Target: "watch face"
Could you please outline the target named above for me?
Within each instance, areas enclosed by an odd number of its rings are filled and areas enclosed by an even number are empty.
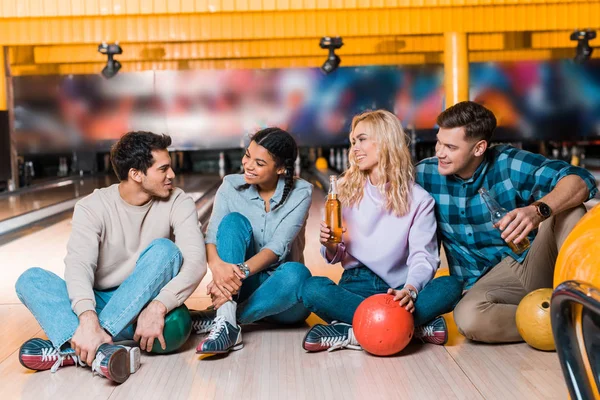
[[[551,216],[551,210],[549,206],[548,205],[544,203],[540,203],[538,206],[538,208],[543,217],[547,218]]]

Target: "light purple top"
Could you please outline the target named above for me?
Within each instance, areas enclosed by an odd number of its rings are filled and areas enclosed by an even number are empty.
[[[419,291],[432,279],[439,265],[439,254],[436,233],[437,226],[434,211],[434,200],[422,187],[415,183],[411,191],[411,204],[410,211],[400,218],[385,210],[383,197],[377,188],[367,179],[362,200],[357,207],[344,207],[342,211],[342,224],[347,230],[344,234],[343,239],[333,259],[329,260],[326,255],[325,247],[321,245],[321,254],[331,264],[341,262],[344,269],[352,269],[364,265],[378,275],[393,289],[409,283]]]

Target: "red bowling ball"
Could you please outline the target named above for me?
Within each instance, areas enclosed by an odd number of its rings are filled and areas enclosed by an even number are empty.
[[[364,350],[374,355],[381,356],[387,356],[395,354],[403,350],[413,337],[414,327],[414,320],[412,314],[398,304],[392,295],[384,294],[378,294],[369,297],[360,304],[355,313],[353,319],[353,330],[357,340]]]

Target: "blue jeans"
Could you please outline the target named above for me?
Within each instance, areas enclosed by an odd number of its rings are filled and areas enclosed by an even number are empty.
[[[329,323],[335,320],[351,324],[356,310],[361,302],[368,297],[381,293],[386,293],[389,287],[381,278],[365,266],[344,271],[338,285],[330,279],[325,277],[312,277],[305,282],[300,295],[304,305],[310,310]],[[438,316],[452,310],[461,298],[462,292],[462,285],[456,278],[449,276],[444,276],[432,280],[421,290],[415,303],[414,319],[415,327],[429,322]]]
[[[235,301],[238,303],[237,312],[237,319],[240,324],[251,323],[263,319],[273,322],[285,324],[291,324],[303,321],[308,317],[310,313],[299,300],[298,293],[302,285],[311,275],[306,266],[297,262],[285,262],[273,270],[263,270],[245,279]],[[246,217],[239,213],[230,213],[222,219],[217,231],[216,240],[217,253],[224,262],[236,264],[246,261],[254,255],[253,233],[251,224]]]
[[[112,336],[114,341],[133,339],[133,323],[146,305],[157,296],[161,289],[178,274],[183,259],[181,253],[175,244],[167,239],[155,239],[140,255],[133,272],[119,287],[107,290],[95,290],[96,309],[101,327]],[[60,348],[71,339],[79,324],[78,317],[72,310],[65,281],[53,273],[40,268],[29,268],[16,281],[16,291],[20,300],[31,312],[55,347]]]

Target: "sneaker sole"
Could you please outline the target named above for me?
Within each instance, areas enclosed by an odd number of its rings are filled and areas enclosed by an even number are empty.
[[[231,348],[224,351],[196,351],[196,354],[225,354],[230,352],[233,351],[241,350],[244,346],[244,345],[245,344],[241,343],[237,345],[235,345]]]
[[[196,350],[196,354],[225,354],[234,351],[240,350],[244,347],[244,343],[242,341],[241,329],[240,332],[238,336],[237,343],[235,344],[230,348],[226,350],[222,351],[204,351],[200,350],[200,351]]]
[[[141,364],[141,352],[139,348],[138,347],[134,347],[128,350],[130,358],[130,373],[133,374],[140,368]]]
[[[141,364],[141,351],[139,347],[134,347],[123,345],[119,345],[124,348],[128,351],[130,359],[130,373],[133,374],[140,368]]]
[[[325,351],[329,348],[326,348],[320,345],[321,344],[309,343],[303,342],[303,346],[302,346],[305,351],[309,353],[314,352],[318,352]]]
[[[130,353],[124,348],[123,348],[116,351],[111,357],[108,366],[107,365],[110,376],[110,379],[117,383],[122,383],[126,381],[129,377],[131,373],[130,358]]]

